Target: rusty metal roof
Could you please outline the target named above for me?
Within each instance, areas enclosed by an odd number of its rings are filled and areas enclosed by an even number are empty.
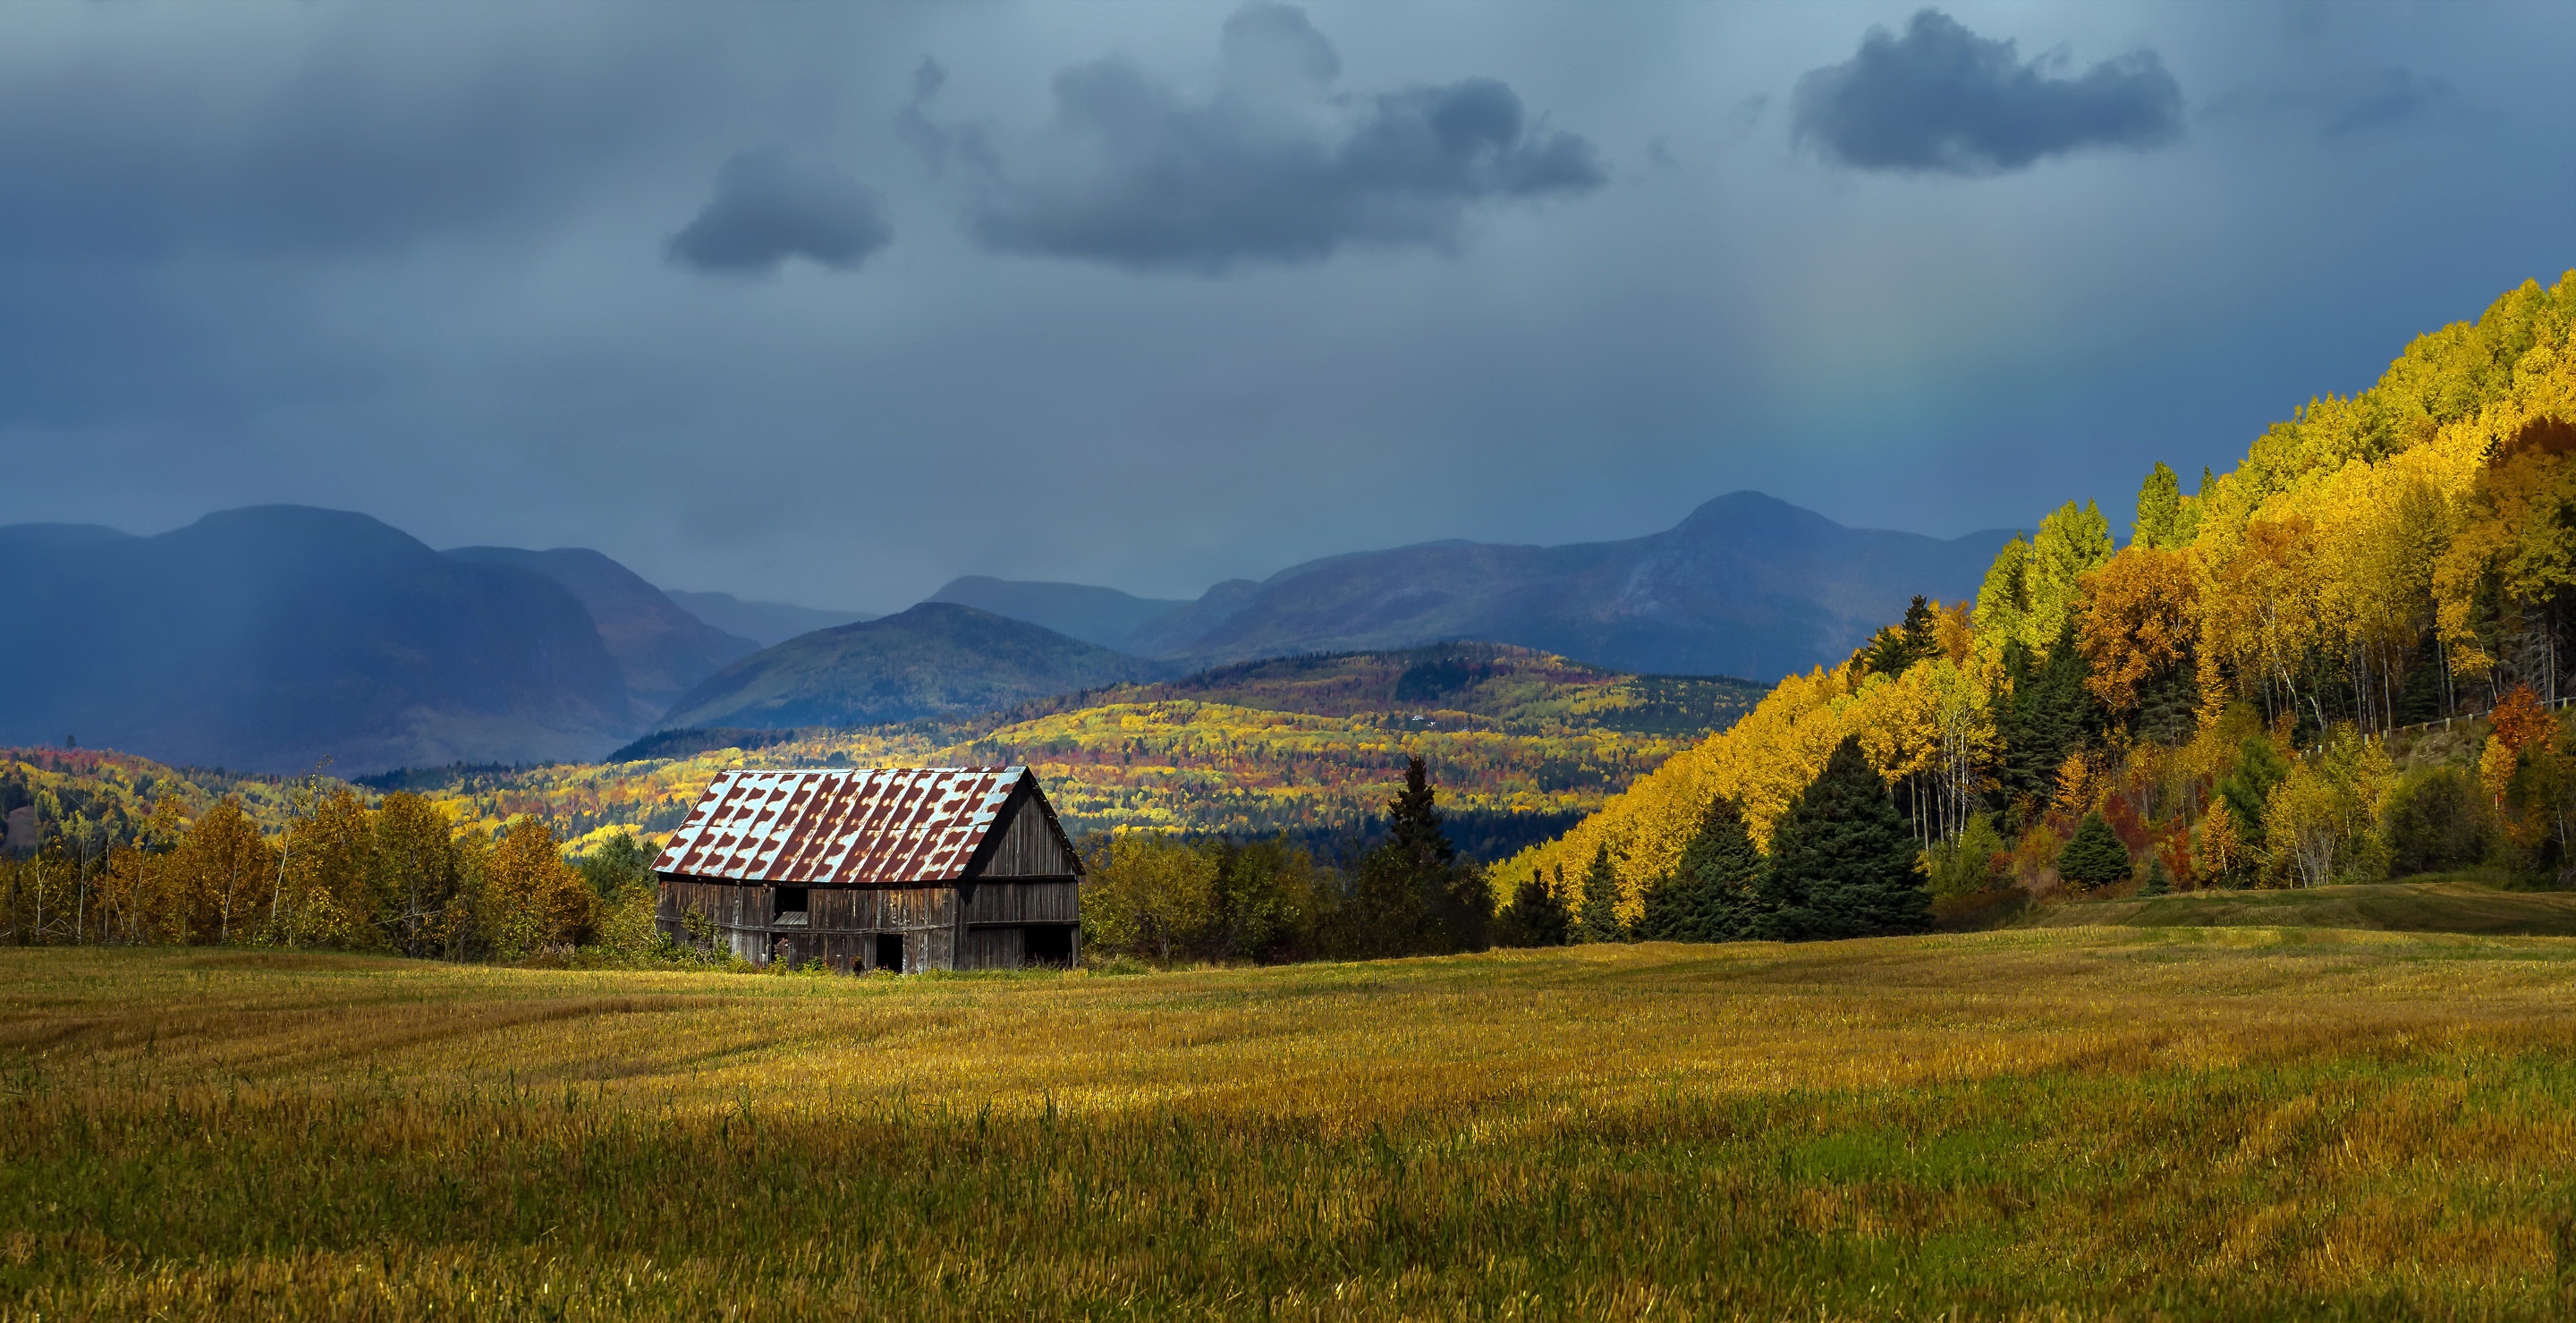
[[[1029,776],[1023,766],[996,768],[737,770],[719,774],[653,866],[658,873],[734,881],[824,885],[950,882],[959,880],[1014,790]]]

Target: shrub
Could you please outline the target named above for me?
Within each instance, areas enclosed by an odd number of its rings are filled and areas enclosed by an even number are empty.
[[[1925,867],[1932,895],[1937,899],[1947,899],[1987,889],[1996,883],[1996,857],[2006,854],[2009,846],[1995,827],[1990,814],[1974,814],[1955,840],[1936,842],[1925,854]]]
[[[2460,868],[2478,863],[2489,853],[2492,827],[2485,805],[2467,771],[2449,765],[2415,769],[2400,776],[2392,787],[2384,811],[2382,832],[2388,849],[2391,876],[2402,876]]]
[[[2089,889],[2112,885],[2130,877],[2131,860],[2128,850],[2099,811],[2085,814],[2073,836],[2059,854],[2057,865],[2060,875],[2071,883]]]

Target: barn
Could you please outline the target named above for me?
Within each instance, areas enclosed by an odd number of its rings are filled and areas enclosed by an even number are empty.
[[[1078,955],[1078,899],[1083,867],[1036,779],[1025,767],[739,770],[718,775],[657,860],[659,927],[679,942],[708,939],[756,964],[821,962],[839,972],[1015,968],[1033,964],[1071,964]]]

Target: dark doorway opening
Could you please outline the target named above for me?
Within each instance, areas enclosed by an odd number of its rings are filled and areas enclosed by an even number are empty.
[[[781,887],[774,890],[773,924],[805,924],[808,920],[808,889],[801,887]]]
[[[884,972],[899,974],[903,972],[903,938],[898,934],[879,934],[876,938],[876,953],[875,968]]]
[[[1070,926],[1029,927],[1025,932],[1025,961],[1031,965],[1065,965],[1070,963],[1073,957],[1074,928]]]

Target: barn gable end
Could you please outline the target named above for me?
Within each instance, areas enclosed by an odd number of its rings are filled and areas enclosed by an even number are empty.
[[[1032,780],[1024,777],[1001,812],[999,820],[966,870],[969,879],[1036,878],[1080,878],[1083,867],[1048,803]]]

